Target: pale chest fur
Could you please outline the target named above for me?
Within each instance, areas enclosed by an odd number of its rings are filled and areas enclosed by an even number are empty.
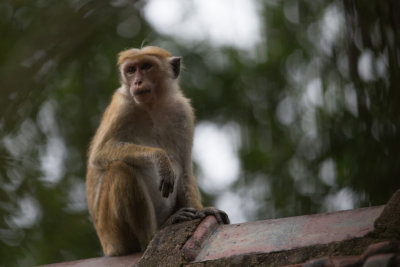
[[[128,135],[122,137],[123,141],[130,142],[145,146],[160,148],[167,152],[178,177],[182,171],[181,167],[190,155],[192,140],[192,124],[191,117],[186,113],[191,111],[185,102],[179,102],[160,107],[160,113],[153,109],[151,112],[136,109],[134,113],[131,114],[131,120],[125,121],[124,129],[129,128]]]
[[[168,109],[164,108],[164,112],[158,113],[147,114],[145,120],[139,121],[135,125],[131,125],[132,137],[130,141],[141,145],[160,148],[164,150],[169,156],[176,178],[175,187],[179,184],[178,180],[182,178],[187,158],[190,157],[190,148],[188,151],[188,146],[191,146],[191,137],[188,138],[188,132],[190,128],[190,123],[182,109],[177,109],[175,105],[175,109]],[[158,176],[154,169],[152,167],[143,169],[137,174],[141,175],[143,180],[147,186],[148,191],[156,210],[160,211],[156,214],[158,225],[166,220],[173,209],[176,197],[177,189],[175,188],[172,194],[166,199],[161,196],[158,187],[160,181]]]

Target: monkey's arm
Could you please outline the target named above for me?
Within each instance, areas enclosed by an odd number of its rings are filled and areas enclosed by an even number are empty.
[[[205,216],[212,215],[216,217],[218,223],[223,224],[229,224],[229,218],[225,212],[218,209],[214,207],[203,207],[198,187],[197,186],[196,180],[193,174],[192,166],[191,153],[191,143],[186,150],[186,154],[181,163],[183,167],[183,176],[179,179],[178,194],[177,207],[178,211],[174,214],[167,220],[166,224],[176,223],[193,219],[200,218],[204,218]],[[191,123],[192,127],[186,128],[190,131],[186,134],[193,137],[193,116],[190,116],[186,119]]]
[[[106,169],[109,164],[114,161],[122,161],[132,166],[137,167],[154,166],[161,180],[159,189],[162,193],[163,197],[168,197],[169,194],[173,192],[175,177],[170,160],[167,153],[163,149],[138,145],[133,143],[108,141],[99,148],[92,151],[90,159],[90,165],[103,169]]]
[[[201,219],[209,215],[213,215],[215,217],[219,224],[229,224],[230,221],[228,216],[225,212],[214,207],[205,207],[201,204],[201,200],[198,188],[193,174],[186,174],[180,179],[183,184],[177,188],[181,188],[184,190],[178,193],[177,212],[176,212],[170,216],[163,226],[164,227],[168,225],[182,222],[195,219]]]
[[[186,193],[187,191],[186,197],[190,207],[196,208],[200,218],[210,215],[211,215],[215,216],[219,224],[229,224],[230,221],[228,216],[225,212],[214,207],[204,207],[201,203],[201,199],[198,188],[196,184],[195,178],[193,174],[191,174],[186,177],[185,181],[187,181],[186,188]]]
[[[95,155],[89,159],[93,165],[103,167],[107,166],[110,162],[120,160],[125,162],[130,165],[135,166],[144,166],[150,163],[157,165],[157,163],[165,163],[171,167],[171,165],[167,153],[163,150],[159,148],[150,147],[146,146],[138,145],[134,143],[126,142],[109,141],[95,149],[92,154]]]

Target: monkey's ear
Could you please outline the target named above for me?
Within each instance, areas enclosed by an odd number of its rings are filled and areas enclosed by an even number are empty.
[[[171,65],[173,73],[173,77],[174,79],[178,78],[179,74],[180,74],[181,62],[182,57],[171,57],[169,61]]]

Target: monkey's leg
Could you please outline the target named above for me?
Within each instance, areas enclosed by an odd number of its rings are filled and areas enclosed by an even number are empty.
[[[153,205],[145,187],[143,183],[137,176],[132,167],[121,161],[114,161],[108,165],[104,176],[97,209],[98,211],[95,222],[96,227],[105,255],[112,256],[121,255],[144,250],[151,239],[156,230],[156,222]]]

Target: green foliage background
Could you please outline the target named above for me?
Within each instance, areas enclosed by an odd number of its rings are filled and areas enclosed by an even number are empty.
[[[400,187],[400,80],[400,2],[395,0],[381,1],[257,1],[262,24],[261,41],[252,52],[228,46],[216,46],[206,40],[187,42],[157,33],[143,16],[144,1],[100,1],[2,0],[0,7],[0,266],[28,266],[100,256],[101,250],[86,210],[84,181],[87,146],[113,91],[118,85],[116,54],[122,49],[141,46],[143,39],[149,44],[162,46],[184,57],[186,69],[181,80],[185,94],[192,99],[198,121],[210,121],[219,125],[230,123],[239,126],[240,145],[238,151],[240,174],[230,190],[244,201],[237,209],[245,209],[248,220],[265,219],[335,210],[341,198],[350,196],[353,208],[384,204],[393,192]],[[126,20],[134,21],[134,30],[124,37],[118,34],[117,27]],[[336,22],[331,18],[339,20],[339,28],[334,40],[325,29]],[[216,193],[202,192],[207,203],[212,204]],[[44,166],[57,166],[58,171],[49,173]],[[185,8],[192,8],[189,1]]]

